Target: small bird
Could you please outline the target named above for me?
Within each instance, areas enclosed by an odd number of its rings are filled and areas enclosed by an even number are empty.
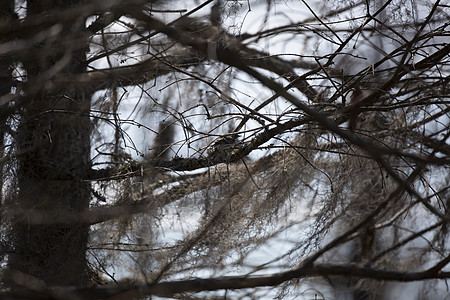
[[[238,140],[238,135],[236,134],[232,134],[230,135],[225,135],[218,138],[213,142],[212,147],[219,147],[222,145],[235,145]]]
[[[219,157],[226,160],[229,158],[230,152],[238,146],[239,142],[238,134],[231,134],[229,135],[225,135],[220,137],[213,142],[207,149],[208,155],[213,158],[215,158]]]

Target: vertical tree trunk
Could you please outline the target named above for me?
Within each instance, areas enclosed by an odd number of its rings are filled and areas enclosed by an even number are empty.
[[[12,77],[12,64],[13,62],[10,56],[0,56],[0,97],[6,96],[11,93]],[[6,24],[11,21],[15,18],[14,11],[14,0],[5,0],[0,2],[0,24]],[[5,139],[7,124],[6,118],[0,118],[0,158],[3,158],[5,155]],[[0,163],[0,187],[3,187],[4,181],[4,163]],[[9,41],[14,38],[11,36],[0,36],[0,43],[4,43]],[[0,210],[2,205],[4,205],[4,201],[3,188],[0,191]],[[1,260],[2,259],[5,251],[1,248],[0,253]],[[3,222],[0,215],[0,226]]]
[[[20,154],[17,174],[19,190],[17,206],[20,211],[41,210],[53,215],[64,210],[79,212],[88,209],[90,198],[90,184],[79,179],[90,166],[90,142],[91,126],[89,116],[90,96],[81,89],[73,87],[60,87],[50,93],[42,92],[36,95],[22,107],[17,137],[18,150]],[[85,224],[68,224],[52,222],[52,217],[43,224],[33,224],[26,216],[14,219],[12,234],[14,251],[9,260],[10,269],[22,272],[43,280],[49,285],[75,285],[89,282],[86,254],[89,226]],[[80,48],[79,36],[86,23],[81,19],[76,22],[72,20],[62,24],[62,29],[57,38],[48,39],[36,46],[35,53],[22,61],[30,83],[37,78],[47,76],[50,69],[59,63],[64,66],[62,73],[86,72],[86,47]],[[27,18],[38,16],[43,17],[53,10],[68,8],[84,1],[52,0],[28,0],[27,5]],[[69,180],[60,175],[71,172],[75,179]]]

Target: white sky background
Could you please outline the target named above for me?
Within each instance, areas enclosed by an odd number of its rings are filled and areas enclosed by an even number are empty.
[[[267,6],[266,1],[251,2],[251,11],[248,11],[247,1],[241,1],[242,6],[237,14],[225,20],[224,29],[233,26],[233,30],[245,33],[252,33],[272,27],[299,22],[311,16],[301,1],[276,1],[268,15],[266,10]],[[187,206],[180,207],[176,202],[164,208],[166,216],[160,220],[160,232],[158,238],[162,245],[171,245],[195,229],[201,216],[201,212]],[[286,229],[265,243],[256,251],[249,256],[249,265],[256,265],[269,261],[288,250],[296,243],[301,241],[299,234],[307,225],[302,223],[289,227],[292,223],[285,223]],[[330,47],[323,43],[310,40],[306,46],[308,51],[304,52],[305,40],[298,34],[293,35],[285,34],[262,40],[257,46],[262,50],[275,54],[280,53],[301,54],[311,54],[311,49],[315,49],[316,53],[329,53]],[[262,102],[273,94],[257,83],[248,84],[255,81],[244,74],[238,74],[232,86],[232,96],[243,103]],[[136,103],[140,100],[142,105],[148,105],[141,98],[140,87],[135,88],[127,87],[128,91],[124,98],[120,113],[121,118],[134,120],[156,130],[158,117],[146,115],[142,116],[140,109],[135,110]],[[133,125],[124,125],[124,129],[136,145],[138,151],[145,154],[150,146],[149,141],[155,136],[146,130]],[[390,294],[389,299],[413,299],[423,283],[411,283],[407,284],[389,283]],[[302,211],[308,210],[298,201],[296,206],[288,220],[292,222],[298,222],[302,220]],[[167,90],[159,91],[166,83],[162,82],[157,82],[155,87],[149,90],[154,98],[161,99],[167,95]],[[268,106],[269,111],[278,114],[290,107],[288,103],[282,100],[277,102],[278,106]],[[213,275],[235,275],[244,273],[251,268],[242,267],[242,270],[226,269],[220,274]],[[314,299],[312,290],[308,290],[311,286],[304,284],[305,295],[297,299]],[[320,288],[326,299],[333,299],[333,294],[325,285],[321,286],[316,284]],[[204,115],[191,119],[194,125],[200,128],[204,126]],[[107,139],[113,137],[113,128],[105,127],[101,132]],[[360,64],[346,62],[345,66],[353,66],[349,73],[359,71]],[[200,16],[207,16],[211,7],[207,6],[196,15]],[[106,68],[105,60],[94,63],[96,68]],[[189,154],[187,149],[184,145],[178,155],[185,157]],[[255,159],[268,153],[264,151],[257,153],[252,153],[251,158]],[[120,270],[120,266],[115,266],[116,275],[123,271],[124,276],[130,276],[126,270]],[[129,153],[138,160],[139,154],[135,151],[129,148]],[[232,298],[242,293],[238,291],[227,295]],[[258,299],[271,299],[275,294],[270,294]],[[206,272],[193,275],[200,277],[208,277]],[[367,48],[358,48],[359,54],[363,55]],[[320,10],[314,5],[309,3],[318,14]],[[281,58],[288,60],[297,58],[286,56]],[[101,95],[105,91],[99,91],[95,97]],[[197,91],[191,91],[193,99]],[[182,83],[178,91],[183,92]],[[175,91],[174,100],[179,98]],[[184,139],[184,135],[179,135],[180,140]],[[444,119],[442,124],[449,123]],[[369,62],[364,61],[364,67]],[[271,271],[277,271],[276,266]],[[198,4],[194,2],[193,7]],[[389,48],[388,44],[384,45]]]
[[[239,31],[247,33],[253,33],[257,31],[292,22],[299,22],[306,15],[304,6],[299,2],[274,5],[266,21],[265,17],[267,5],[266,1],[257,1],[251,4],[251,11],[248,11],[247,1],[242,1],[240,12],[225,19],[224,28],[232,27],[232,31]],[[143,106],[148,106],[150,100],[141,94],[141,87],[127,87],[127,94],[123,97],[120,114],[120,118],[124,120],[129,119],[149,127],[156,131],[161,117],[154,113],[142,115]],[[250,104],[254,107],[274,94],[246,74],[237,73],[229,95],[245,104]],[[177,90],[173,91],[173,86],[163,90],[166,84],[163,76],[157,81],[155,86],[148,90],[152,97],[161,101],[166,97],[170,88],[173,98],[180,102],[183,107],[193,106],[198,99],[199,91],[190,89],[182,81],[176,84]],[[263,39],[258,49],[269,52],[270,54],[287,53],[298,55],[303,51],[304,44],[303,40],[292,39],[284,35],[280,37],[273,37],[269,39]],[[151,142],[155,134],[132,124],[123,126],[130,138],[135,144],[139,152],[146,154],[151,147]],[[273,113],[278,115],[291,106],[286,101],[280,100],[277,105],[271,104],[266,109],[266,113]],[[181,143],[174,147],[177,155],[185,157],[188,155],[188,150],[183,142],[185,138],[184,134],[179,134],[178,139]],[[208,122],[203,115],[198,117],[194,117],[189,119],[196,128],[204,128]],[[99,69],[108,67],[105,59],[94,62],[92,66]],[[211,7],[207,6],[193,16],[208,16]],[[102,136],[112,138],[114,129],[108,125],[104,130],[109,133]],[[139,160],[139,153],[130,148],[126,151],[135,158]],[[111,60],[114,65],[124,65],[119,58]],[[256,158],[266,154],[265,153],[252,153],[251,158]],[[245,129],[251,130],[253,121],[249,121]],[[94,97],[102,96],[106,91],[98,91]],[[148,88],[153,86],[154,82],[150,82],[144,87]],[[282,59],[295,59],[296,57],[283,56]],[[296,95],[301,96],[298,92],[293,91]],[[124,29],[117,26],[118,31]],[[269,74],[271,73],[259,70],[263,73]],[[177,75],[179,79],[185,75]],[[140,107],[135,107],[139,101]],[[200,107],[199,112],[205,112]],[[188,102],[186,96],[192,101]],[[178,17],[174,14],[169,16]],[[106,142],[102,140],[99,144]],[[178,146],[183,146],[180,150]],[[117,93],[121,95],[122,91]],[[234,125],[238,124],[237,120]]]

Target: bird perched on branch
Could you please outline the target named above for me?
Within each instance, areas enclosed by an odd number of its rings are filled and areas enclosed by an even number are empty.
[[[238,134],[229,134],[231,135],[226,135],[222,136],[217,139],[207,148],[208,156],[212,158],[213,159],[221,159],[228,160],[231,154],[231,151],[239,147],[240,142],[239,141]]]

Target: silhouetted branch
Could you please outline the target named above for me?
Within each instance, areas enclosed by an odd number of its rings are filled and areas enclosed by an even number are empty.
[[[125,299],[140,298],[151,295],[163,297],[170,297],[180,293],[223,290],[234,289],[232,290],[269,286],[276,286],[287,281],[297,279],[320,276],[328,277],[337,276],[341,276],[349,278],[367,278],[379,280],[407,282],[434,279],[446,279],[450,278],[450,272],[445,272],[441,271],[443,265],[440,264],[426,270],[417,272],[401,272],[393,270],[385,270],[365,267],[361,267],[355,264],[342,264],[321,263],[309,266],[303,266],[286,271],[268,275],[250,276],[235,276],[212,278],[161,282],[154,284],[137,284],[114,286],[82,287],[50,287],[40,286],[32,290],[25,290],[18,292],[8,292],[0,295],[9,299],[17,299],[25,296],[31,299],[46,299],[52,297],[52,299],[63,299],[59,297],[70,295],[74,297],[79,297],[91,299]],[[448,263],[448,256],[444,261]],[[24,288],[28,288],[25,284]]]

